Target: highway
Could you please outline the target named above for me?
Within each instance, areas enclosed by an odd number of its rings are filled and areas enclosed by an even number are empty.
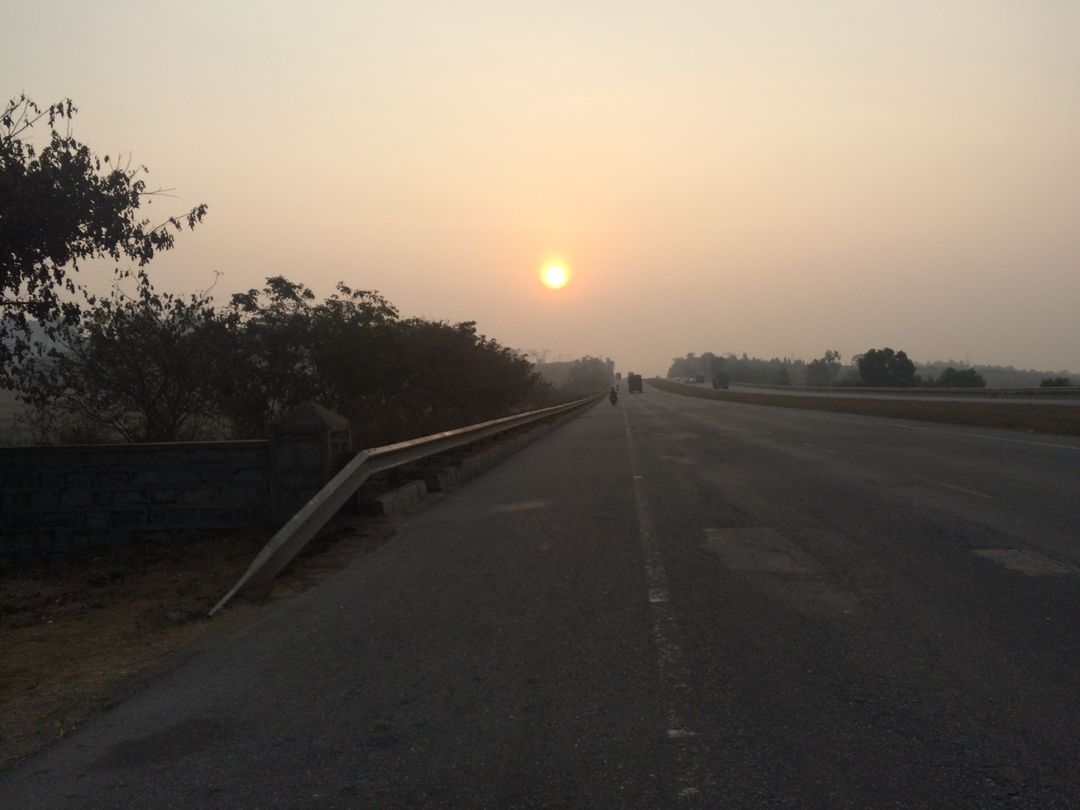
[[[470,483],[402,518],[397,538],[316,588],[277,605],[234,643],[200,654],[42,754],[0,776],[0,808],[204,807],[1076,807],[1080,800],[1080,440],[681,397],[646,386],[645,393],[599,404]]]

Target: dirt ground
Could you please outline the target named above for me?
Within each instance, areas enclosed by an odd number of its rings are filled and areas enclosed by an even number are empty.
[[[260,600],[236,599],[222,615],[210,620],[206,614],[242,574],[269,536],[269,532],[237,532],[186,543],[132,546],[46,570],[9,572],[0,579],[0,772],[66,734],[149,679],[223,636],[240,630],[273,602],[306,588],[392,537],[393,528],[387,519],[351,517],[339,520],[277,579],[272,593]]]

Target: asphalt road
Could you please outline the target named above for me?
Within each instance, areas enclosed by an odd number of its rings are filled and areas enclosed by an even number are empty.
[[[0,776],[0,807],[1064,807],[1080,805],[1080,441],[679,397],[646,387],[646,393],[601,403],[471,483],[402,520],[399,537],[328,582],[275,609],[232,646],[205,653],[139,692],[50,750]]]

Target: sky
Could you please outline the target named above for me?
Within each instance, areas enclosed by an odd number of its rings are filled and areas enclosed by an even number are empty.
[[[916,361],[947,360],[1080,372],[1080,3],[943,0],[680,2],[407,2],[87,2],[4,0],[0,92],[48,103],[69,96],[79,109],[72,132],[100,154],[127,155],[150,168],[149,184],[175,190],[147,210],[156,220],[207,202],[208,219],[150,265],[158,289],[187,293],[217,282],[217,300],[281,274],[326,296],[337,282],[382,292],[407,316],[470,321],[506,346],[564,359],[590,354],[612,358],[623,372],[665,373],[672,358],[690,351],[812,358],[837,349],[845,360],[872,347],[903,349]],[[544,288],[538,272],[557,257],[573,274],[561,291]],[[89,270],[90,284],[108,284],[106,269]]]

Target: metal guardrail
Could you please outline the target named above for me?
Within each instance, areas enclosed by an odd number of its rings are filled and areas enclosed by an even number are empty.
[[[214,606],[209,615],[214,617],[241,589],[268,583],[300,552],[348,501],[368,478],[377,473],[494,436],[512,429],[588,406],[598,401],[605,394],[599,394],[568,403],[519,414],[389,445],[361,450],[269,540],[231,590]]]

